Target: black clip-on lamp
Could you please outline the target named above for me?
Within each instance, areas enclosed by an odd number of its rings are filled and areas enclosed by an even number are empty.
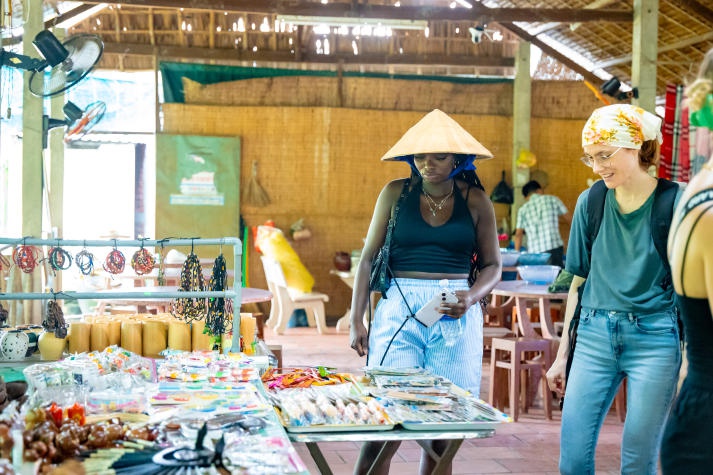
[[[605,94],[615,98],[620,101],[622,100],[639,97],[638,92],[638,88],[633,87],[631,91],[620,91],[621,82],[619,80],[615,75],[601,86],[601,92]]]

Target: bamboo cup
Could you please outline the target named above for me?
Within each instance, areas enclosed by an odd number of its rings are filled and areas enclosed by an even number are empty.
[[[243,352],[248,355],[253,355],[253,344],[255,341],[256,325],[256,321],[252,314],[246,313],[240,313],[240,334],[243,344]]]
[[[190,324],[176,320],[168,323],[168,348],[176,350],[191,351],[191,328]]]
[[[203,332],[205,328],[205,322],[201,321],[194,321],[191,325],[191,346],[193,351],[212,350],[211,335]]]
[[[121,325],[121,346],[127,350],[137,354],[142,354],[143,349],[142,336],[143,323],[141,321],[133,320],[124,320]]]
[[[96,321],[91,325],[90,340],[90,347],[91,351],[102,351],[109,346],[109,324],[105,321]]]
[[[90,339],[91,323],[85,322],[71,322],[70,324],[68,336],[68,350],[70,354],[90,352]]]
[[[161,352],[167,348],[167,327],[166,322],[158,320],[145,320],[143,323],[143,356],[155,358],[159,357]]]
[[[113,319],[107,320],[108,328],[108,332],[109,346],[114,345],[121,346],[121,331],[122,319],[115,319],[111,318]]]

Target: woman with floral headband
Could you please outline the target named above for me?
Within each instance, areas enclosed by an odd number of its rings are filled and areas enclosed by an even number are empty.
[[[651,220],[658,182],[647,170],[659,161],[661,119],[637,106],[618,104],[595,109],[582,131],[583,162],[601,177],[605,186],[603,212],[599,229],[593,240],[589,226],[589,195],[593,189],[583,191],[577,202],[569,240],[566,269],[574,275],[565,313],[565,328],[569,328],[578,300],[579,286],[584,285],[579,323],[576,332],[576,345],[567,382],[565,378],[570,339],[567,331],[563,335],[555,362],[546,374],[550,388],[562,395],[566,386],[562,418],[559,468],[561,474],[595,474],[595,451],[600,428],[623,379],[627,377],[627,410],[621,452],[621,474],[656,474],[661,435],[674,396],[681,359],[679,333],[672,286],[666,266],[654,243]]]
[[[713,433],[713,349],[713,248],[710,244],[713,233],[713,154],[708,161],[691,181],[682,197],[673,220],[669,240],[669,250],[673,284],[677,294],[686,333],[687,374],[669,418],[662,445],[661,463],[664,474],[703,474],[713,472],[713,452],[710,447]],[[710,141],[713,133],[713,53],[713,48],[705,55],[696,81],[686,88],[691,124],[697,126],[696,134],[707,134]]]

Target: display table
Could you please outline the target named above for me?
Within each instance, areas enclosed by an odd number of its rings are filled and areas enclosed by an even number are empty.
[[[536,332],[527,311],[529,301],[534,301],[538,302],[542,336],[547,339],[558,339],[550,313],[550,305],[552,300],[567,300],[568,292],[560,292],[552,293],[547,291],[548,285],[540,285],[530,284],[522,280],[500,281],[491,292],[493,296],[511,297],[515,299],[516,321],[513,321],[512,330],[525,337],[532,338],[540,337]]]
[[[393,429],[386,431],[340,432],[331,432],[287,433],[290,441],[305,443],[313,459],[322,475],[329,475],[333,473],[319,447],[320,442],[358,442],[377,441],[390,442],[415,441],[425,450],[429,451],[427,440],[449,440],[443,455],[439,457],[431,452],[431,457],[438,461],[431,475],[437,475],[445,473],[445,469],[451,462],[465,439],[471,439],[493,437],[495,429],[488,429],[449,431],[418,431],[399,429]],[[382,451],[372,463],[368,473],[372,473],[384,460],[386,451]]]

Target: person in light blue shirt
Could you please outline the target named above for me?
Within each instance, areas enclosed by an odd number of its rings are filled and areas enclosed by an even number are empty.
[[[559,222],[561,218],[566,224],[571,221],[566,206],[557,196],[544,194],[541,184],[534,179],[523,185],[522,192],[527,201],[518,209],[514,243],[514,249],[520,252],[524,235],[527,239],[527,252],[537,253],[546,252],[550,253],[549,264],[564,267],[564,243],[559,230]]]

